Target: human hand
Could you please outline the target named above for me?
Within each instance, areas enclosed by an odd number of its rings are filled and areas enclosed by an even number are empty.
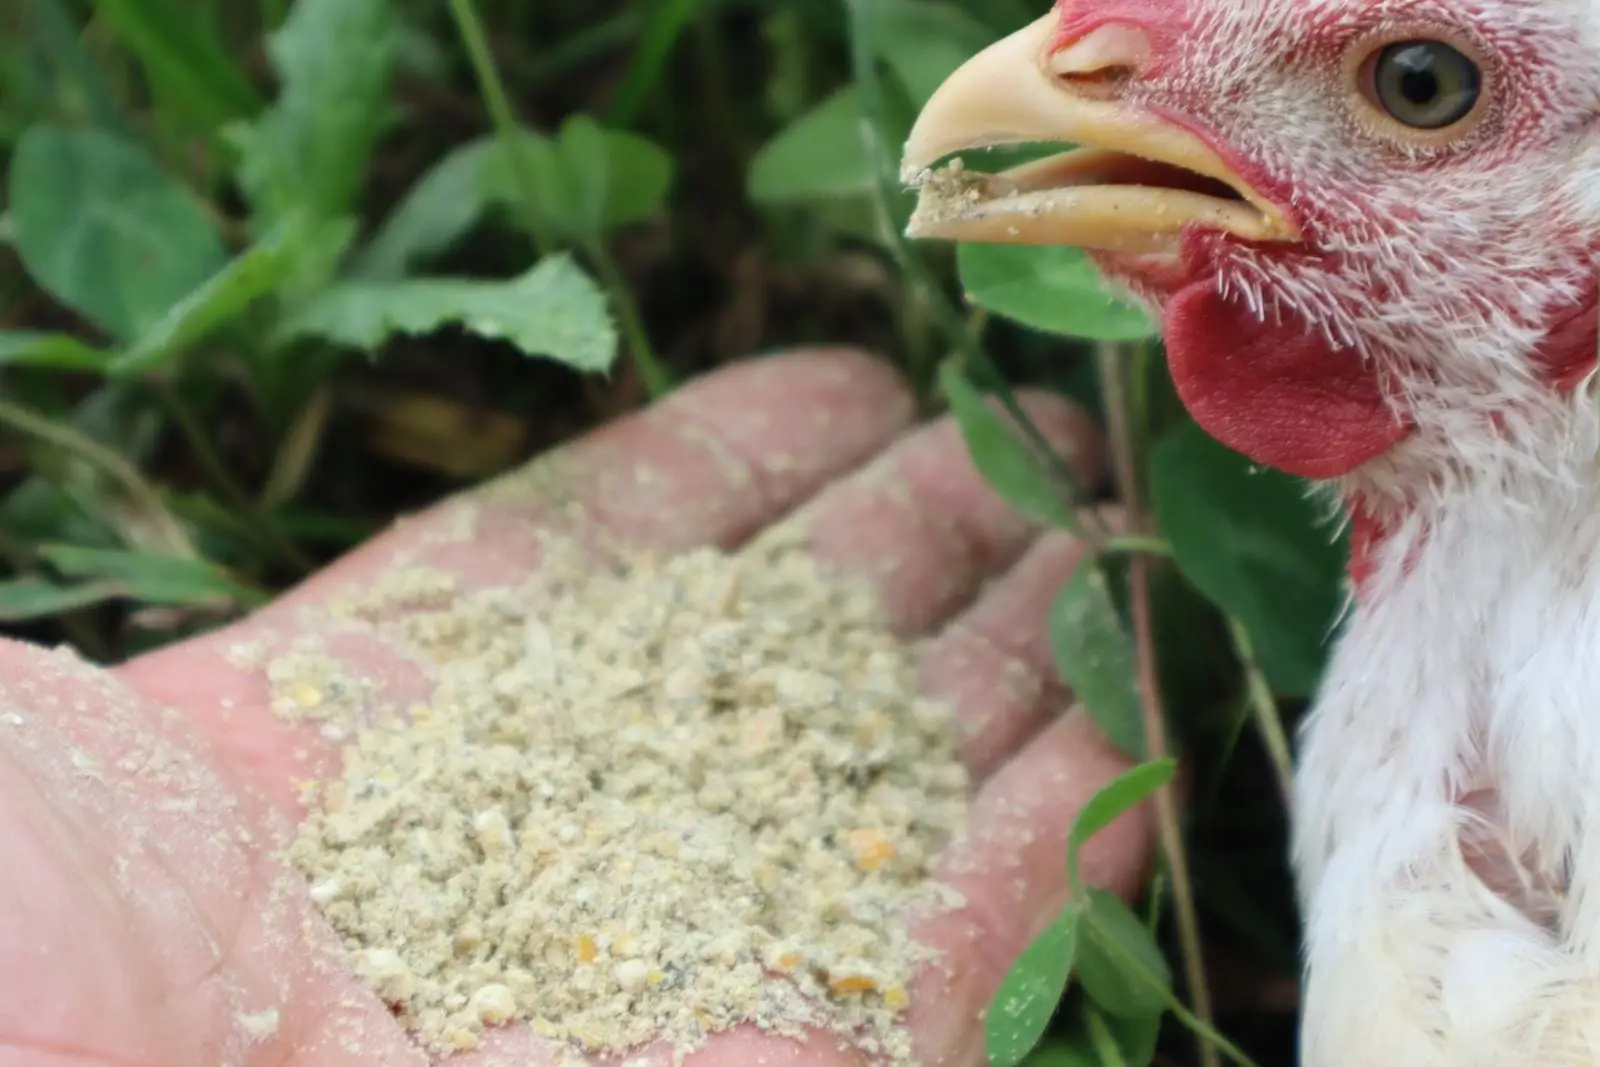
[[[358,983],[299,880],[274,855],[298,816],[295,781],[337,773],[337,746],[314,730],[273,716],[261,672],[236,664],[229,650],[268,634],[286,638],[317,624],[305,610],[403,563],[429,562],[476,588],[522,583],[538,565],[538,529],[570,521],[562,503],[581,504],[585,522],[624,542],[675,550],[701,544],[734,545],[799,506],[819,558],[841,572],[872,577],[905,635],[936,634],[922,666],[925,690],[954,702],[969,733],[963,753],[979,784],[971,836],[944,865],[967,905],[925,922],[918,935],[947,953],[912,989],[909,1019],[922,1063],[975,1067],[984,1061],[982,1013],[1011,962],[1065,901],[1065,837],[1080,804],[1126,765],[1079,712],[1057,715],[1067,701],[1050,668],[1044,622],[1051,598],[1080,555],[1061,533],[1040,535],[982,484],[949,420],[911,430],[912,402],[885,367],[842,352],[773,357],[724,370],[536,462],[524,473],[402,523],[244,622],[108,671],[18,642],[0,648],[0,1067],[55,1067],[62,1064],[341,1067],[426,1064],[379,999]],[[689,1060],[692,1067],[835,1067],[858,1062],[828,1039],[801,1045],[751,1030],[720,1034]],[[1093,839],[1082,857],[1089,881],[1131,894],[1148,862],[1150,831],[1140,811]],[[424,679],[392,650],[356,642],[338,646],[350,669],[400,701]],[[548,1063],[550,1050],[526,1028],[492,1030],[479,1050],[450,1058],[461,1067]],[[1098,463],[1085,419],[1056,401],[1031,399],[1030,410],[1050,438],[1077,448],[1079,469],[1092,474]]]

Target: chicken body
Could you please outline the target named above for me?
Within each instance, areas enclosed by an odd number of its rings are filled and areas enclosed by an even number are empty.
[[[1600,1064],[1600,421],[1594,389],[1600,237],[1600,5],[1591,0],[1062,0],[1053,13],[972,61],[931,101],[907,147],[908,177],[955,149],[1011,141],[1070,140],[1091,149],[1005,173],[956,208],[923,206],[914,235],[1089,246],[1107,273],[1160,311],[1174,380],[1190,412],[1212,435],[1252,458],[1314,480],[1353,524],[1352,603],[1302,740],[1294,804],[1294,856],[1307,926],[1302,1061],[1311,1067],[1593,1067]]]

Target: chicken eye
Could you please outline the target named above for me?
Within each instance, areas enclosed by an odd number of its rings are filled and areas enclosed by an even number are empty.
[[[1472,113],[1482,92],[1483,77],[1478,65],[1460,51],[1443,42],[1418,40],[1393,43],[1381,50],[1376,56],[1371,69],[1370,91],[1375,103],[1397,122],[1419,130],[1441,130],[1459,123]]]

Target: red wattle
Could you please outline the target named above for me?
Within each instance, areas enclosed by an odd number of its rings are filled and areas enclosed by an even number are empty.
[[[1163,324],[1170,369],[1180,398],[1196,421],[1217,440],[1261,464],[1303,477],[1323,479],[1346,474],[1391,448],[1411,431],[1390,407],[1376,372],[1353,351],[1337,347],[1298,321],[1263,322],[1241,304],[1224,298],[1211,284],[1195,284],[1179,292],[1166,305]]]

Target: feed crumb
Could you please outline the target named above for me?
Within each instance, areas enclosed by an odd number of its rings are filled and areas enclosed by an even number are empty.
[[[240,1013],[237,1017],[237,1022],[248,1038],[254,1043],[264,1042],[277,1034],[280,1023],[280,1015],[277,1009],[267,1009],[258,1012]]]
[[[397,579],[409,612],[374,610],[379,589],[366,593],[372,626],[436,663],[432,696],[404,718],[366,726],[346,747],[342,777],[307,793],[312,808],[289,854],[363,979],[431,1051],[477,1048],[486,1027],[522,1020],[575,1053],[622,1055],[663,1039],[684,1055],[714,1032],[744,1023],[800,1038],[807,1027],[827,1028],[881,1062],[909,1067],[913,1051],[902,1021],[913,972],[934,954],[909,936],[915,917],[960,904],[959,895],[930,877],[936,857],[964,826],[972,796],[953,708],[917,695],[917,649],[896,640],[871,589],[828,579],[810,558],[800,531],[780,528],[733,555],[707,549],[663,559],[634,554],[609,567],[585,563],[576,545],[548,542],[540,577],[521,588],[440,594],[418,610],[415,582]],[[277,708],[305,719],[305,687],[317,690],[316,719],[360,721],[360,686],[331,685],[328,664],[301,652],[268,667]]]
[[[962,160],[956,159],[941,168],[924,170],[903,176],[907,184],[916,190],[917,202],[910,224],[913,229],[969,217],[985,203],[1016,191],[1007,181],[999,176],[966,168]]]

